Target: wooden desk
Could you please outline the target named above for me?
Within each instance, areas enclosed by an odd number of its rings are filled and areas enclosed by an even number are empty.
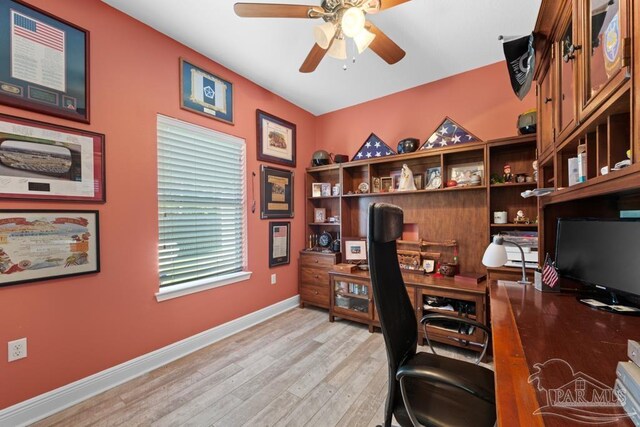
[[[546,404],[548,395],[546,390],[567,389],[562,387],[580,378],[585,379],[587,394],[592,384],[606,388],[612,387],[616,378],[615,371],[618,361],[627,360],[627,339],[640,340],[640,317],[622,316],[592,309],[578,302],[573,294],[540,293],[530,285],[524,286],[512,282],[492,281],[490,285],[490,304],[496,384],[497,413],[499,426],[552,426],[587,425],[563,416],[575,417],[575,411],[569,415],[570,408],[547,408],[544,415],[533,414]],[[600,423],[608,425],[633,426],[621,408],[595,409],[590,410],[619,420],[614,423]],[[535,364],[543,364],[552,359],[561,359],[567,362],[572,370],[560,362],[550,362],[540,369],[540,390],[528,383],[529,375],[538,371]],[[555,411],[556,415],[545,413]]]

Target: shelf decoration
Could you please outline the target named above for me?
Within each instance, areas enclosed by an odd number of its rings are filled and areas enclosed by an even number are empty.
[[[392,149],[385,143],[379,137],[372,132],[370,135],[353,157],[351,161],[369,159],[377,157],[383,157],[393,155],[397,153]]]
[[[433,133],[425,142],[421,147],[420,150],[426,150],[434,148],[439,148],[447,146],[458,145],[477,142],[481,142],[481,140],[469,132],[450,118],[445,116],[443,121]]]

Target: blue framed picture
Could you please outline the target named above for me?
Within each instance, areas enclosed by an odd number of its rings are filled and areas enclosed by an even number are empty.
[[[184,59],[180,57],[180,66],[181,108],[212,118],[231,124],[233,124],[233,90],[232,83],[204,70],[190,63]]]
[[[83,29],[18,0],[0,0],[0,64],[7,65],[0,67],[0,103],[81,122],[89,123],[89,33]]]

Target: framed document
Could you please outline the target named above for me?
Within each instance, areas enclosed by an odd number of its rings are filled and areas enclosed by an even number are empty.
[[[98,211],[72,211],[0,210],[0,286],[100,272]]]
[[[180,104],[181,108],[212,118],[231,124],[233,124],[233,89],[231,83],[180,58]]]
[[[257,156],[258,160],[294,167],[296,166],[296,125],[260,110],[257,110]]]
[[[261,165],[261,219],[272,218],[290,218],[294,217],[293,197],[294,180],[294,175],[293,171],[275,168]]]
[[[269,267],[272,267],[280,265],[285,265],[290,263],[290,222],[269,222]]]
[[[0,0],[0,63],[7,65],[0,67],[0,103],[81,122],[89,123],[89,33],[83,29],[18,0]]]
[[[104,135],[0,114],[0,198],[44,199],[66,201],[105,202]]]

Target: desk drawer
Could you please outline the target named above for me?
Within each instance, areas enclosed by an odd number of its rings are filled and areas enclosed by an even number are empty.
[[[313,285],[304,283],[301,284],[299,289],[301,301],[320,306],[327,308],[329,307],[330,300],[329,297],[329,284],[318,286],[320,285]]]
[[[327,270],[320,268],[304,267],[300,267],[300,280],[301,284],[306,283],[317,285],[321,285],[327,288],[327,292],[328,294],[329,282],[329,275]]]
[[[335,258],[333,254],[327,255],[323,255],[315,253],[301,253],[300,260],[300,265],[305,266],[316,266],[325,268],[329,268],[335,264]]]

